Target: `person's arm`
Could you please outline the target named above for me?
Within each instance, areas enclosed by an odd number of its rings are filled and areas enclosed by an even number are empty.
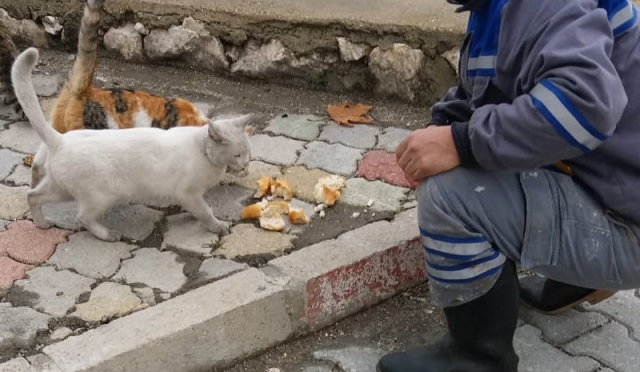
[[[432,106],[431,111],[431,119],[430,124],[441,126],[444,125],[450,125],[454,122],[465,122],[470,119],[472,112],[469,102],[469,98],[458,85],[449,89],[441,100]]]
[[[485,105],[476,109],[468,122],[453,122],[452,127],[454,141],[463,166],[480,166],[487,169],[528,169],[548,165],[592,151],[602,144],[614,131],[628,101],[623,85],[610,60],[614,39],[606,12],[595,8],[595,1],[549,0],[548,1],[520,3],[518,13],[524,13],[527,6],[536,16],[527,21],[525,14],[503,14],[503,16],[513,16],[507,29],[502,31],[523,35],[521,43],[504,46],[522,62],[521,73],[513,78],[520,82],[522,93],[509,104]],[[509,40],[518,40],[512,36]]]

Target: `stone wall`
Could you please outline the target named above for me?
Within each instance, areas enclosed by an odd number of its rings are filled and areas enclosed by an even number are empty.
[[[315,40],[302,47],[300,41],[292,42],[292,37],[305,38],[310,33],[304,33],[301,26],[293,36],[284,29],[279,33],[266,26],[258,29],[249,27],[226,28],[222,31],[220,25],[205,23],[188,16],[183,17],[179,24],[161,24],[149,21],[147,26],[141,21],[149,19],[128,14],[116,17],[108,13],[103,19],[101,33],[101,44],[111,55],[133,63],[150,64],[165,64],[186,68],[202,70],[229,76],[264,80],[315,89],[370,92],[375,96],[401,100],[417,105],[431,105],[455,82],[457,58],[455,37],[449,35],[441,39],[416,34],[408,29],[405,41],[400,30],[387,34],[376,34],[362,29],[354,30],[330,28],[323,36],[324,40]],[[5,9],[0,9],[0,19],[7,24],[16,41],[23,46],[58,49],[74,52],[77,41],[77,17],[42,14],[21,19],[13,18]]]

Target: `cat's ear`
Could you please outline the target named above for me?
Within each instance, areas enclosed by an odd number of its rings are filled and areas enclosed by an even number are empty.
[[[250,137],[253,134],[255,129],[251,126],[247,126],[244,130],[246,134],[247,133]]]
[[[235,126],[239,129],[244,130],[251,121],[253,117],[253,114],[248,114],[240,116],[228,119],[227,119],[231,124]]]
[[[209,121],[208,130],[209,137],[215,142],[219,144],[224,144],[225,140],[223,134],[224,129],[218,124],[214,121]]]

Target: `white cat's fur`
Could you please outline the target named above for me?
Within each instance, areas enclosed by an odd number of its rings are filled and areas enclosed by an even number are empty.
[[[43,115],[32,84],[31,73],[39,58],[38,50],[30,47],[18,56],[12,68],[12,80],[17,97],[31,123],[43,142],[34,159],[32,188],[28,194],[28,201],[34,223],[40,228],[49,228],[53,225],[45,219],[41,208],[45,204],[76,200],[79,205],[77,220],[101,241],[120,241],[121,235],[118,231],[110,230],[99,222],[100,216],[114,205],[132,203],[136,204],[167,203],[178,204],[198,219],[207,230],[220,234],[228,234],[229,224],[215,217],[203,197],[206,191],[216,185],[227,168],[240,175],[246,175],[251,153],[248,124],[252,115],[213,121],[203,127],[177,127],[167,130],[152,128],[89,130],[76,130],[61,134],[52,128]]]

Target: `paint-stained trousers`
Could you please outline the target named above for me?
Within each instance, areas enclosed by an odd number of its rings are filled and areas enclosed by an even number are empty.
[[[586,188],[566,174],[544,169],[524,172],[475,170],[462,168],[457,169],[426,179],[418,186],[418,219],[433,304],[440,307],[448,307],[468,302],[482,296],[493,286],[507,258],[546,277],[559,281],[588,288],[620,290],[640,288],[640,228],[605,208],[590,195]]]

